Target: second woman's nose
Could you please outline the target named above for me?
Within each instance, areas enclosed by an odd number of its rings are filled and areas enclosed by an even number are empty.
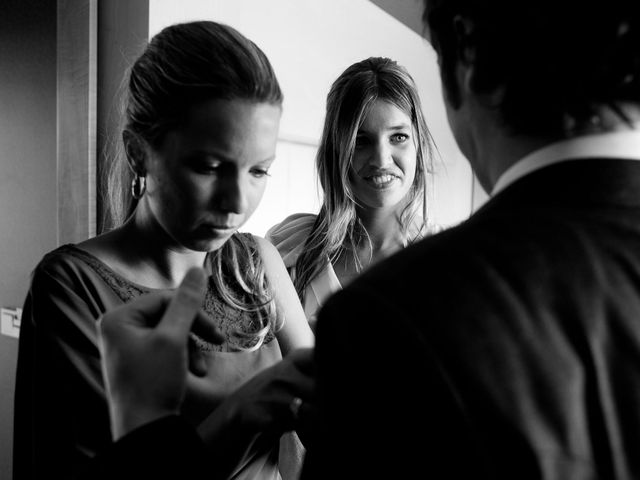
[[[392,154],[390,146],[385,142],[381,141],[377,141],[372,143],[371,148],[371,153],[369,159],[369,164],[374,166],[381,167],[381,168],[393,163]]]

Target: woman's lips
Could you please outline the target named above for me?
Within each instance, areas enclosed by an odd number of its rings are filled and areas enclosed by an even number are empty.
[[[203,225],[206,229],[211,230],[222,233],[231,232],[237,230],[238,226],[229,225],[207,224]]]
[[[375,188],[380,189],[388,188],[397,180],[400,178],[394,174],[387,173],[383,174],[370,175],[363,178],[367,183]]]

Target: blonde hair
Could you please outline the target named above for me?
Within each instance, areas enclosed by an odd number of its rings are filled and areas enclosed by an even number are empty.
[[[281,328],[284,320],[278,324],[277,320],[278,316],[274,299],[267,282],[265,271],[261,256],[255,247],[255,242],[251,239],[251,234],[234,234],[218,251],[214,252],[212,260],[212,276],[219,295],[226,304],[238,310],[250,313],[253,320],[248,333],[237,330],[234,335],[238,340],[241,349],[252,351],[260,348],[270,330],[274,332]]]
[[[267,57],[255,44],[231,27],[210,21],[199,21],[172,25],[155,35],[129,71],[123,117],[123,128],[138,136],[154,148],[160,145],[167,132],[180,127],[192,106],[210,99],[238,99],[282,105],[283,97],[277,78]],[[260,348],[269,330],[278,330],[274,297],[267,285],[262,259],[247,236],[235,233],[212,257],[212,277],[221,299],[230,307],[254,314],[256,320],[249,333],[236,333],[241,340],[250,344],[249,350]],[[126,160],[120,139],[116,156],[107,173],[107,210],[104,224],[108,229],[122,225],[135,211],[137,204],[130,191],[133,174]]]
[[[357,215],[356,208],[357,202],[350,185],[349,175],[354,155],[357,133],[373,103],[377,100],[385,100],[395,105],[410,117],[416,137],[416,176],[409,192],[408,202],[398,218],[406,245],[422,237],[427,229],[427,199],[426,184],[427,174],[432,171],[432,152],[435,147],[422,112],[419,96],[413,80],[404,67],[389,59],[372,57],[354,64],[345,70],[333,84],[328,95],[323,133],[316,158],[316,168],[324,194],[322,206],[295,266],[294,283],[299,296],[303,301],[305,288],[329,262],[333,262],[346,250],[351,251],[357,272],[363,267],[356,253],[356,248],[362,238],[370,242],[369,236]],[[419,224],[415,232],[409,231],[417,219]]]

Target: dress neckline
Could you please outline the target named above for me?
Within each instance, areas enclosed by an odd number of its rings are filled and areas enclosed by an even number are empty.
[[[124,282],[140,290],[148,292],[168,292],[175,291],[177,288],[156,288],[140,284],[129,279],[116,271],[103,261],[93,254],[81,248],[74,244],[66,244],[61,247],[70,250],[75,254],[75,256],[80,258],[95,269],[105,272],[109,275],[118,279],[119,281]],[[205,261],[208,261],[209,257],[207,254]]]
[[[332,263],[329,260],[327,263],[328,278],[329,276],[330,283],[334,283],[336,285],[331,285],[331,287],[338,287],[336,288],[340,290],[343,288],[338,276],[337,275],[333,267]]]

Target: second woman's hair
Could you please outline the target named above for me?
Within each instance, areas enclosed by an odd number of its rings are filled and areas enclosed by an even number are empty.
[[[405,206],[398,219],[407,244],[422,236],[427,228],[427,197],[426,186],[427,174],[432,170],[432,153],[435,148],[424,118],[418,93],[414,81],[405,68],[388,58],[372,57],[354,64],[345,70],[333,84],[327,98],[326,113],[322,137],[316,160],[317,171],[324,194],[323,204],[302,253],[296,263],[294,284],[301,299],[308,284],[328,263],[335,260],[344,248],[351,250],[357,271],[362,267],[355,251],[360,240],[369,236],[356,215],[357,200],[352,190],[349,178],[355,151],[357,133],[372,106],[377,100],[387,101],[402,110],[411,120],[417,157],[415,178]]]

